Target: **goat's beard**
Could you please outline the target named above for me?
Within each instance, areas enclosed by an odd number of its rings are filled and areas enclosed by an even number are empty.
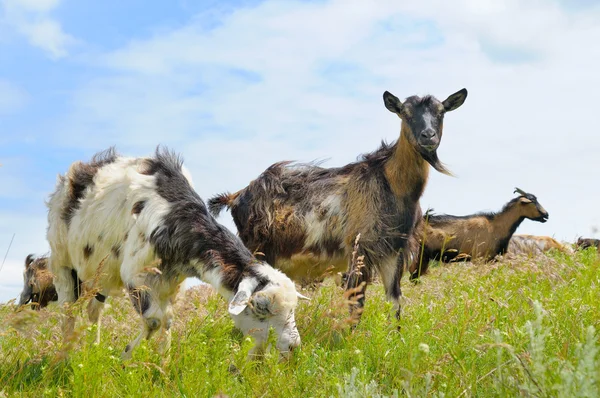
[[[437,150],[429,151],[422,150],[421,155],[434,169],[441,173],[445,174],[449,176],[454,176],[439,159],[437,155]]]

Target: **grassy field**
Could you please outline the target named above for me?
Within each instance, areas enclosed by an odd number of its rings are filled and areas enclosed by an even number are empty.
[[[392,320],[392,309],[378,284],[369,287],[365,312],[361,324],[353,331],[349,330],[342,290],[329,281],[317,290],[305,292],[313,301],[300,303],[296,320],[304,343],[288,362],[281,362],[272,350],[260,361],[246,361],[246,355],[252,343],[235,330],[226,310],[225,302],[208,288],[192,288],[178,304],[170,357],[161,359],[154,349],[154,340],[142,344],[130,361],[122,362],[119,357],[121,351],[138,331],[138,318],[125,298],[112,298],[104,317],[101,345],[92,345],[94,330],[85,321],[79,320],[79,338],[73,348],[66,350],[61,345],[57,308],[35,312],[27,309],[16,312],[13,303],[0,307],[0,396],[75,396],[79,397],[164,396],[208,397],[215,396],[349,397],[410,396],[458,397],[515,396],[600,397],[600,361],[598,335],[600,327],[600,261],[595,251],[589,250],[575,255],[555,254],[548,257],[515,260],[486,265],[466,263],[433,268],[418,286],[403,280],[404,309],[400,333]]]

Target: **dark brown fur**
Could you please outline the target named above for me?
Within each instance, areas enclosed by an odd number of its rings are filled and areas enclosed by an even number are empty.
[[[24,305],[30,302],[32,309],[40,309],[46,307],[52,301],[56,301],[58,298],[53,282],[53,276],[48,269],[48,256],[35,257],[31,254],[25,259],[24,284],[24,288],[20,296],[19,305]]]
[[[243,242],[252,251],[263,254],[266,261],[281,269],[297,281],[320,277],[325,270],[342,271],[347,269],[356,237],[360,233],[359,256],[364,256],[365,267],[361,271],[350,270],[347,287],[349,289],[370,281],[376,272],[381,275],[388,297],[398,304],[401,295],[400,282],[410,245],[409,240],[416,222],[421,216],[419,201],[427,181],[430,164],[440,171],[446,171],[437,158],[435,151],[441,137],[441,120],[443,113],[459,107],[466,97],[466,90],[461,90],[442,103],[431,97],[411,97],[403,103],[387,92],[383,95],[386,107],[403,119],[399,141],[392,144],[383,143],[379,149],[362,157],[359,161],[337,168],[323,168],[316,164],[295,164],[286,161],[273,164],[245,188],[233,194],[218,195],[208,202],[211,210],[216,216],[226,205],[230,210]],[[422,133],[413,131],[423,113],[432,114],[436,117],[434,136],[421,137]],[[359,293],[362,297],[353,295],[361,308],[364,303],[364,286]]]
[[[585,249],[589,247],[596,247],[599,251],[600,249],[600,240],[598,239],[586,238],[579,237],[576,243],[577,250],[578,249]]]
[[[62,211],[62,217],[68,226],[75,212],[79,207],[79,200],[84,196],[86,188],[91,185],[98,170],[102,167],[113,162],[118,158],[114,147],[108,149],[93,156],[89,163],[77,162],[72,165],[66,176],[61,178],[68,178],[69,182],[69,190],[68,199]]]

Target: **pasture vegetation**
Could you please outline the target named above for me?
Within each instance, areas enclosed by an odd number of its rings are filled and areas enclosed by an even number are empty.
[[[153,348],[157,339],[143,343],[130,361],[120,361],[120,352],[138,331],[138,316],[125,298],[112,298],[103,318],[101,345],[93,346],[94,334],[84,317],[78,319],[78,340],[65,349],[61,344],[60,317],[55,305],[38,313],[27,309],[16,312],[12,303],[0,307],[0,396],[105,396],[244,396],[338,396],[351,397],[374,396],[434,396],[438,397],[501,396],[600,396],[600,360],[598,334],[600,327],[600,261],[594,248],[574,255],[557,253],[534,259],[505,260],[494,264],[460,263],[436,267],[415,286],[403,279],[404,307],[399,334],[392,313],[392,305],[384,299],[382,286],[376,283],[367,290],[369,297],[361,323],[354,331],[350,330],[342,290],[330,280],[315,291],[305,292],[313,301],[300,303],[296,320],[304,343],[288,362],[280,362],[274,347],[262,361],[246,361],[246,355],[252,344],[234,329],[223,299],[206,286],[187,290],[177,305],[170,359],[161,358]]]

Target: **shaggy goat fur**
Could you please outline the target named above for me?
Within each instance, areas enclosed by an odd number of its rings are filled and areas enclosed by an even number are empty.
[[[53,282],[53,277],[47,266],[48,256],[41,256],[36,258],[32,253],[26,257],[25,264],[25,269],[23,273],[24,283],[24,288],[20,295],[19,305],[24,305],[31,302],[31,308],[38,310],[47,306],[49,302],[56,301],[58,298]]]
[[[97,290],[103,299],[126,286],[132,303],[143,319],[141,332],[137,338],[125,348],[123,355],[127,359],[142,339],[160,330],[164,335],[162,350],[168,349],[170,342],[170,328],[173,316],[172,303],[185,277],[197,277],[209,283],[230,302],[229,310],[237,326],[257,340],[256,350],[261,350],[268,335],[269,326],[275,327],[278,338],[277,347],[283,354],[299,345],[300,339],[295,325],[294,312],[297,302],[297,293],[291,280],[282,273],[257,260],[235,235],[218,223],[208,212],[204,203],[192,187],[190,176],[177,155],[159,148],[154,157],[132,158],[119,156],[112,148],[93,157],[90,163],[75,162],[64,177],[59,175],[57,186],[49,201],[48,238],[51,248],[50,267],[54,275],[60,305],[77,299],[75,288],[79,279],[84,289]],[[97,297],[91,301],[90,318],[97,321],[104,302]],[[74,319],[68,317],[65,326],[65,336],[71,335]]]

